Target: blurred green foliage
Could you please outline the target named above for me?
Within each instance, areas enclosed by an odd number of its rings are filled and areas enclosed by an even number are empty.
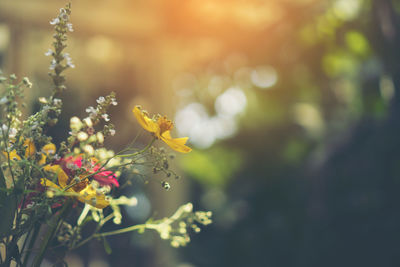
[[[243,157],[240,152],[229,148],[217,147],[203,151],[198,150],[181,159],[180,163],[182,170],[189,174],[200,183],[209,187],[222,187],[226,186],[238,170],[240,170],[243,164]]]

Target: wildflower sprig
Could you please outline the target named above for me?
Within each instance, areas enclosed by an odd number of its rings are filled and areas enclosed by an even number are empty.
[[[190,241],[190,231],[197,233],[201,231],[200,225],[206,226],[212,223],[211,217],[212,215],[211,211],[206,212],[202,211],[193,212],[193,207],[192,203],[188,203],[178,208],[178,209],[171,217],[167,217],[159,220],[155,220],[149,219],[146,223],[132,226],[108,232],[95,233],[91,236],[75,246],[78,248],[94,238],[104,238],[107,236],[117,235],[129,232],[138,231],[139,233],[143,233],[147,230],[153,230],[157,231],[162,239],[170,241],[171,246],[178,247],[187,245]],[[98,232],[101,228],[101,227],[95,230]]]
[[[52,56],[49,75],[52,77],[53,82],[55,86],[55,90],[53,90],[52,99],[57,94],[66,89],[65,85],[65,76],[61,75],[63,71],[69,68],[74,68],[75,66],[72,62],[72,60],[69,53],[62,53],[67,46],[66,42],[67,40],[67,33],[73,31],[72,25],[69,21],[71,13],[71,5],[69,2],[65,7],[60,9],[58,16],[51,21],[50,24],[54,25],[55,33],[53,36],[54,40],[53,45],[53,50],[51,49],[48,50],[45,55],[48,56]]]
[[[158,220],[149,220],[145,223],[109,232],[102,232],[103,226],[111,222],[118,225],[124,221],[122,207],[137,205],[138,201],[135,197],[121,195],[121,188],[131,185],[129,177],[139,176],[145,179],[158,182],[164,189],[169,190],[171,186],[166,180],[171,177],[179,177],[170,166],[170,161],[175,157],[165,149],[153,146],[157,140],[161,140],[176,152],[189,153],[192,149],[186,145],[188,138],[171,138],[173,122],[160,114],[150,118],[146,112],[137,107],[133,108],[133,115],[144,129],[151,133],[152,137],[146,145],[137,146],[136,142],[141,132],[121,151],[115,152],[105,146],[105,139],[117,134],[108,114],[110,108],[117,105],[116,96],[113,92],[106,96],[100,96],[96,101],[96,105],[86,108],[87,116],[83,118],[75,116],[70,119],[69,137],[59,144],[52,143],[52,137],[47,135],[47,129],[57,124],[62,107],[61,92],[66,89],[63,73],[66,69],[74,67],[70,55],[65,52],[67,37],[67,33],[74,31],[70,22],[71,4],[60,9],[58,16],[49,23],[55,28],[53,47],[45,54],[52,57],[49,74],[54,85],[50,97],[39,97],[40,109],[36,113],[23,117],[24,90],[33,86],[27,77],[19,81],[15,75],[4,76],[0,71],[0,211],[2,218],[0,222],[0,266],[41,266],[42,261],[54,246],[61,247],[66,251],[78,248],[93,239],[100,239],[106,242],[106,236],[133,231],[155,230],[174,247],[185,246],[190,240],[189,231],[198,232],[199,226],[211,223],[209,212],[193,212],[193,207],[190,203],[183,206],[171,217]],[[162,180],[158,180],[157,174],[165,175]],[[90,225],[89,235],[85,228]]]

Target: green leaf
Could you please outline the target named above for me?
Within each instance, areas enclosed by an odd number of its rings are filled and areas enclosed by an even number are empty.
[[[106,239],[107,238],[103,237],[103,243],[105,251],[109,256],[112,252],[112,250],[110,245]]]
[[[0,167],[0,188],[6,188],[6,184],[4,175],[2,170],[1,169]]]
[[[0,209],[1,211],[1,207],[6,204],[5,199],[6,201],[7,193],[7,189],[5,180],[3,172],[0,167]]]
[[[0,221],[0,238],[7,236],[8,234],[12,229],[13,222],[14,220],[17,207],[17,198],[15,194],[11,193],[6,196],[3,203],[6,204],[0,207],[0,213],[2,217]]]

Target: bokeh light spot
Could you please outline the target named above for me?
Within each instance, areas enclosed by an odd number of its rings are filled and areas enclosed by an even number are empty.
[[[334,3],[333,10],[335,14],[335,15],[341,19],[346,20],[350,20],[356,17],[358,14],[360,10],[361,6],[361,1],[359,0],[338,0]]]
[[[93,37],[88,41],[86,49],[88,55],[93,59],[97,61],[105,63],[106,62],[112,57],[115,57],[117,53],[116,52],[116,48],[113,43],[110,39],[104,36],[97,36]]]
[[[0,24],[0,51],[4,51],[8,47],[10,39],[10,35],[9,28],[4,24]]]
[[[136,197],[137,201],[137,205],[135,206],[127,206],[125,207],[129,217],[134,220],[142,221],[146,219],[150,214],[151,209],[151,205],[149,200],[146,195],[142,193],[137,194],[133,196]]]
[[[247,99],[243,91],[237,88],[229,88],[229,89],[219,96],[217,98],[215,102],[215,110],[217,111],[218,115],[225,116],[234,116],[242,112],[243,112],[246,107],[247,103]]]
[[[304,127],[311,135],[320,135],[322,132],[324,128],[324,122],[320,112],[318,108],[311,104],[307,103],[299,103],[294,106],[294,117],[297,123]]]
[[[269,66],[260,66],[256,68],[251,72],[251,80],[254,85],[260,88],[264,89],[269,88],[276,84],[278,77],[276,70],[273,67]]]
[[[390,77],[386,76],[382,76],[380,80],[380,92],[384,100],[387,102],[391,101],[394,96],[395,92],[395,87],[393,81]]]

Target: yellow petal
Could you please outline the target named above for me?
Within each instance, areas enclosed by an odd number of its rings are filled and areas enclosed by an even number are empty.
[[[161,138],[164,142],[174,150],[178,152],[184,153],[188,153],[192,151],[193,150],[189,147],[185,145],[188,139],[188,137],[180,138],[172,138],[169,131],[165,131],[161,137]]]
[[[53,187],[51,188],[61,189],[60,187],[51,181],[45,178],[41,178],[41,185],[47,187]]]
[[[138,106],[135,106],[135,107],[132,111],[140,125],[146,130],[150,132],[155,133],[158,131],[158,126],[156,122],[155,122],[143,113]]]
[[[35,154],[36,150],[36,148],[34,144],[31,140],[31,138],[30,140],[29,138],[25,140],[24,145],[26,147],[25,152],[25,157],[27,158]]]
[[[46,144],[44,147],[43,145],[42,152],[47,155],[51,154],[55,154],[56,150],[56,146],[52,143],[48,143],[50,144]]]
[[[14,150],[10,152],[9,155],[11,160],[21,160],[21,158],[16,152],[16,150]],[[7,152],[3,152],[3,155],[7,158],[8,158],[8,154]]]
[[[56,150],[56,146],[54,144],[50,143],[43,146],[42,151],[44,154],[41,155],[41,158],[38,163],[40,165],[44,165],[46,162],[47,155],[51,154],[55,154]]]
[[[24,142],[23,146],[25,147],[25,158],[27,158],[35,154],[36,150],[34,143],[29,139],[26,139]],[[17,154],[16,150],[13,150],[9,153],[11,161],[12,160],[21,160],[21,157]],[[7,152],[3,152],[3,153],[8,159],[8,155]]]
[[[41,155],[41,158],[38,163],[40,165],[44,165],[46,162],[46,156],[45,155]]]
[[[102,209],[108,206],[109,202],[105,199],[105,195],[103,194],[97,194],[96,189],[89,185],[79,193],[78,200],[84,203],[86,203],[100,209]]]
[[[68,184],[68,180],[69,180],[68,176],[59,165],[46,165],[44,168],[45,171],[49,171],[55,173],[58,177],[58,182],[61,187],[61,188],[65,188]]]

